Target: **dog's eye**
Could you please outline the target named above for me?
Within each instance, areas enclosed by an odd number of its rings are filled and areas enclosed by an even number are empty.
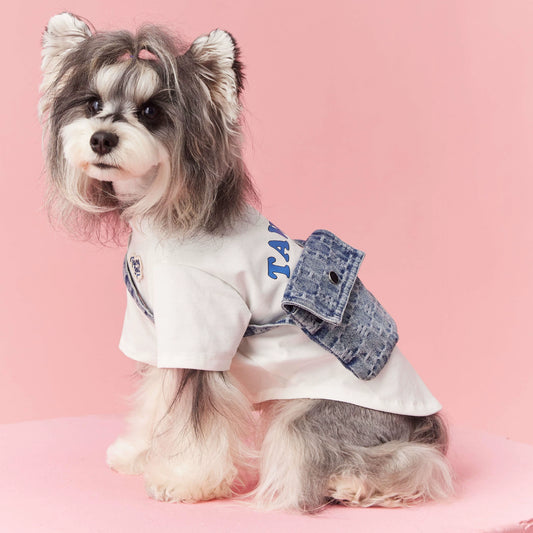
[[[96,98],[92,98],[88,103],[88,109],[91,116],[93,116],[97,114],[102,111],[103,107],[103,104],[101,100]]]
[[[140,116],[145,119],[151,121],[149,120],[154,120],[158,115],[159,111],[157,107],[153,104],[145,104],[140,110]]]

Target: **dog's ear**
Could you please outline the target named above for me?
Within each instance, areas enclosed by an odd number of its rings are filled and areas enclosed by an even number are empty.
[[[69,13],[65,12],[54,16],[50,19],[45,29],[42,40],[42,62],[41,66],[44,76],[54,73],[65,54],[93,34],[86,23],[79,18]]]
[[[42,37],[42,60],[41,67],[43,75],[43,80],[41,86],[41,90],[43,97],[40,106],[41,114],[46,106],[46,97],[51,87],[55,82],[61,67],[62,62],[66,54],[86,39],[92,35],[92,33],[87,23],[70,13],[65,12],[54,16],[50,19]]]
[[[197,66],[197,73],[209,91],[213,102],[218,105],[231,122],[236,121],[240,111],[239,96],[243,86],[243,71],[240,59],[240,52],[235,40],[231,34],[220,29],[216,29],[207,35],[199,37],[195,40],[186,54],[190,56]]]

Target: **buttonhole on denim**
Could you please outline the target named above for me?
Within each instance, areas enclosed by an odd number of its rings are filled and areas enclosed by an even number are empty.
[[[330,271],[329,274],[329,280],[334,284],[338,284],[340,279],[337,273],[333,271]]]

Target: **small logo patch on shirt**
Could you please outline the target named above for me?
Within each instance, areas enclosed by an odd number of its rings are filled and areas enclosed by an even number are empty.
[[[129,258],[129,262],[131,266],[132,272],[135,277],[136,281],[141,281],[143,278],[143,273],[142,264],[140,256],[138,256],[134,255]]]

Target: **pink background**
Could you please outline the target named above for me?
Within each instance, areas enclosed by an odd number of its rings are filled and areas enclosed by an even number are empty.
[[[133,365],[117,349],[126,297],[121,278],[122,249],[101,248],[72,240],[50,228],[43,207],[44,180],[37,112],[40,35],[50,16],[66,9],[87,17],[98,29],[133,28],[144,21],[163,22],[190,40],[218,26],[231,31],[241,45],[248,78],[245,96],[248,139],[247,160],[261,194],[264,213],[293,237],[304,237],[317,227],[327,228],[368,253],[360,275],[399,323],[400,346],[443,405],[451,422],[483,429],[533,444],[531,375],[533,368],[530,302],[533,297],[532,206],[533,128],[533,4],[529,1],[445,1],[385,0],[317,2],[301,1],[145,1],[73,0],[67,3],[48,0],[31,5],[12,1],[3,7],[0,166],[3,186],[1,218],[0,422],[123,411]]]

